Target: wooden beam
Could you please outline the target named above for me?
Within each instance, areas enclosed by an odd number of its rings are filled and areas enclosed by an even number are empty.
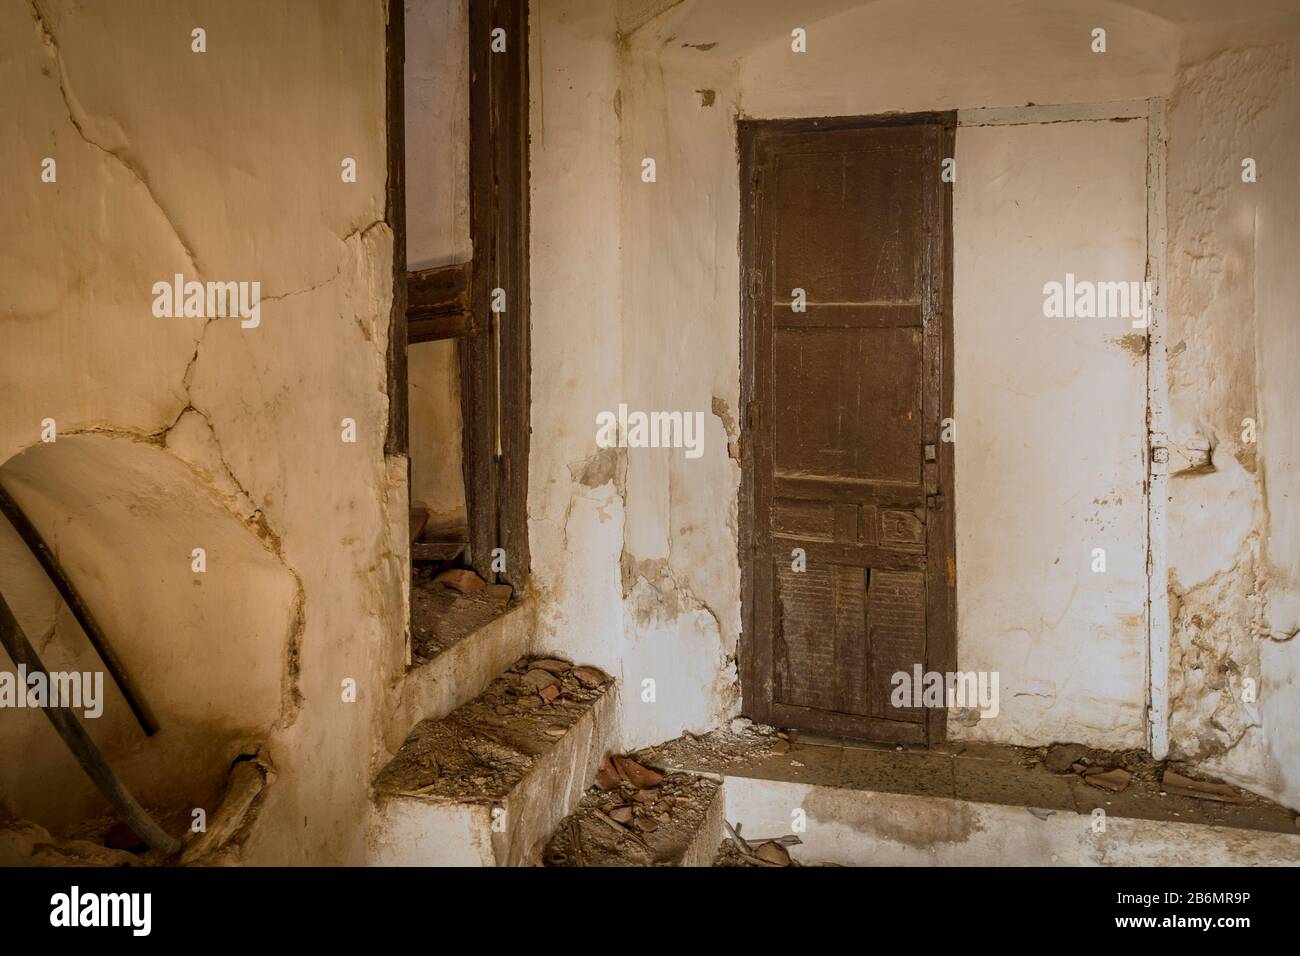
[[[491,553],[498,545],[496,448],[497,444],[497,371],[493,340],[493,316],[490,310],[491,290],[497,286],[497,227],[495,189],[493,84],[494,60],[506,54],[491,53],[491,31],[496,25],[494,0],[476,0],[469,4],[470,134],[470,227],[474,253],[471,272],[470,301],[475,332],[459,340],[461,386],[463,466],[471,566],[486,581],[495,582]],[[508,49],[516,49],[514,38],[507,36]]]
[[[460,340],[465,481],[470,523],[471,560],[475,570],[488,581],[496,580],[491,551],[499,547],[506,553],[502,578],[520,591],[529,569],[527,522],[527,469],[530,435],[530,327],[528,253],[529,213],[529,167],[528,0],[483,0],[470,4],[471,234],[474,250],[470,287],[472,331]],[[504,31],[504,49],[493,50],[492,30]],[[504,309],[493,312],[497,288],[504,297]]]
[[[154,849],[170,856],[180,849],[180,843],[161,828],[127,790],[87,733],[81,722],[70,708],[47,706],[41,708],[86,773],[132,831]],[[49,673],[25,634],[2,595],[0,595],[0,643],[17,666],[24,667],[28,675],[44,673],[49,687]]]
[[[494,148],[498,183],[498,283],[509,290],[507,309],[501,317],[500,354],[500,414],[499,537],[509,560],[501,579],[523,590],[530,564],[527,504],[531,426],[530,289],[529,246],[530,224],[530,163],[529,0],[494,0],[496,14],[509,33],[512,55],[497,55],[499,70],[494,75]]]
[[[470,304],[471,263],[459,263],[438,268],[409,273],[407,279],[407,336],[409,344],[461,337],[473,331],[473,315]]]
[[[404,83],[405,33],[403,0],[387,0],[386,70],[386,105],[387,177],[385,216],[393,234],[393,286],[387,352],[389,413],[384,447],[386,455],[406,455],[409,449],[409,398],[408,389],[406,307],[405,140]]]
[[[471,263],[465,262],[409,273],[407,279],[407,316],[430,316],[469,311]]]

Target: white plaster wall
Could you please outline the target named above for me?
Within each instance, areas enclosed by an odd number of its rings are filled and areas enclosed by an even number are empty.
[[[1175,755],[1202,762],[1227,778],[1295,805],[1300,804],[1300,703],[1295,632],[1300,623],[1296,538],[1296,295],[1295,251],[1300,245],[1300,214],[1288,170],[1300,142],[1295,19],[1237,44],[1205,30],[1188,39],[1196,54],[1181,70],[1170,108],[1169,220],[1171,429],[1175,441],[1202,435],[1213,443],[1213,472],[1173,477],[1170,484],[1170,593],[1175,632],[1171,656],[1171,746]],[[1241,160],[1250,156],[1271,172],[1252,185],[1241,181]],[[1260,422],[1258,443],[1243,441],[1242,419],[1250,417]],[[1247,701],[1248,680],[1257,687],[1257,702]]]
[[[429,507],[434,521],[465,524],[465,486],[462,468],[463,454],[459,359],[456,339],[412,344],[408,350],[408,373],[412,502]]]
[[[956,135],[957,180],[954,189],[955,417],[958,651],[961,669],[998,672],[1001,705],[998,716],[966,724],[950,719],[949,736],[1037,745],[1065,739],[1115,749],[1144,746],[1147,688],[1146,441],[1146,334],[1134,331],[1129,318],[1045,318],[1043,284],[1066,281],[1067,272],[1086,282],[1142,282],[1146,270],[1147,121],[961,126]],[[1096,548],[1104,549],[1104,574],[1094,570]]]
[[[468,0],[405,0],[405,103],[407,266],[414,271],[469,260],[472,255],[469,218],[469,119]]]
[[[247,861],[287,863],[358,862],[379,702],[402,663],[405,616],[405,459],[385,457],[386,365],[393,241],[385,217],[384,5],[326,0],[307,9],[258,3],[138,2],[104,5],[39,0],[0,7],[0,57],[6,81],[0,99],[0,161],[23,185],[0,192],[0,272],[8,277],[0,300],[0,461],[38,443],[41,419],[55,418],[62,436],[92,432],[150,441],[185,462],[253,541],[261,538],[299,591],[292,636],[269,626],[285,609],[274,593],[265,596],[266,634],[285,670],[269,725],[259,709],[257,729],[278,772],[245,848]],[[141,620],[134,639],[170,664],[169,674],[240,699],[205,669],[205,655],[174,655],[178,617],[212,643],[228,637],[227,626],[194,602],[201,588],[148,579],[126,563],[99,568],[107,587],[169,612]],[[261,281],[261,324],[250,330],[229,319],[156,319],[151,313],[151,284],[177,272],[202,280]],[[39,183],[40,160],[58,158],[58,183]],[[137,785],[151,773],[144,762],[124,769],[128,784]],[[357,159],[358,183],[341,182],[342,158]],[[190,52],[190,30],[207,30],[207,53]],[[340,442],[340,420],[357,421],[357,443]],[[357,680],[358,702],[342,702],[341,681]],[[196,514],[189,529],[213,528]],[[62,748],[51,730],[42,747]],[[189,550],[169,558],[189,567]],[[143,689],[159,693],[154,673]],[[167,503],[183,515],[185,499]],[[139,536],[152,527],[142,513]]]
[[[621,677],[623,637],[619,563],[623,534],[623,459],[613,451],[599,453],[595,443],[597,413],[616,408],[621,396],[622,327],[618,279],[622,260],[619,224],[618,92],[619,72],[613,4],[598,0],[533,3],[530,27],[532,426],[528,502],[532,580],[539,606],[537,647],[600,666]]]

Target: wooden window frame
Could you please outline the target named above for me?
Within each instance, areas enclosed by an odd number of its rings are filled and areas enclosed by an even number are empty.
[[[528,461],[530,441],[529,128],[528,0],[469,0],[470,141],[470,220],[473,260],[409,274],[405,267],[403,83],[404,18],[401,0],[390,0],[388,58],[389,189],[388,220],[394,229],[394,302],[389,355],[390,423],[388,448],[408,452],[407,346],[442,339],[457,341],[461,378],[463,464],[471,566],[484,580],[509,582],[519,594],[526,584],[530,564],[527,521]],[[506,31],[506,50],[493,53],[491,33],[499,27]],[[494,571],[496,548],[505,552],[504,570]],[[497,288],[505,293],[505,310],[494,311]]]

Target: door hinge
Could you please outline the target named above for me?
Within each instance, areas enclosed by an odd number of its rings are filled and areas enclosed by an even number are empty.
[[[1149,436],[1150,462],[1150,475],[1164,475],[1168,473],[1169,453],[1168,439],[1166,434],[1162,432],[1150,432]]]

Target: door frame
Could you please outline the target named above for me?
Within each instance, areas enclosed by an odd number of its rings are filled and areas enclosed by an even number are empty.
[[[924,402],[938,411],[927,417],[924,445],[934,444],[937,461],[924,463],[924,484],[927,495],[927,606],[925,671],[954,671],[956,658],[956,553],[954,507],[954,457],[952,444],[940,441],[939,423],[953,415],[953,282],[952,189],[938,176],[941,160],[955,156],[956,111],[870,116],[738,121],[740,200],[741,481],[739,499],[738,555],[741,573],[742,627],[738,650],[743,712],[758,723],[774,721],[772,633],[759,633],[754,563],[760,557],[756,492],[755,432],[767,424],[758,418],[761,396],[757,394],[756,351],[760,300],[771,301],[761,264],[764,247],[760,226],[765,208],[759,177],[758,146],[764,139],[775,135],[910,125],[940,126],[937,150],[926,146],[922,161],[934,163],[935,176],[926,190],[922,214],[927,235],[926,254],[931,270],[923,295],[926,375]],[[946,708],[928,709],[920,741],[901,731],[897,739],[880,741],[936,744],[946,739]],[[853,737],[846,718],[833,712],[816,712],[806,730]]]

